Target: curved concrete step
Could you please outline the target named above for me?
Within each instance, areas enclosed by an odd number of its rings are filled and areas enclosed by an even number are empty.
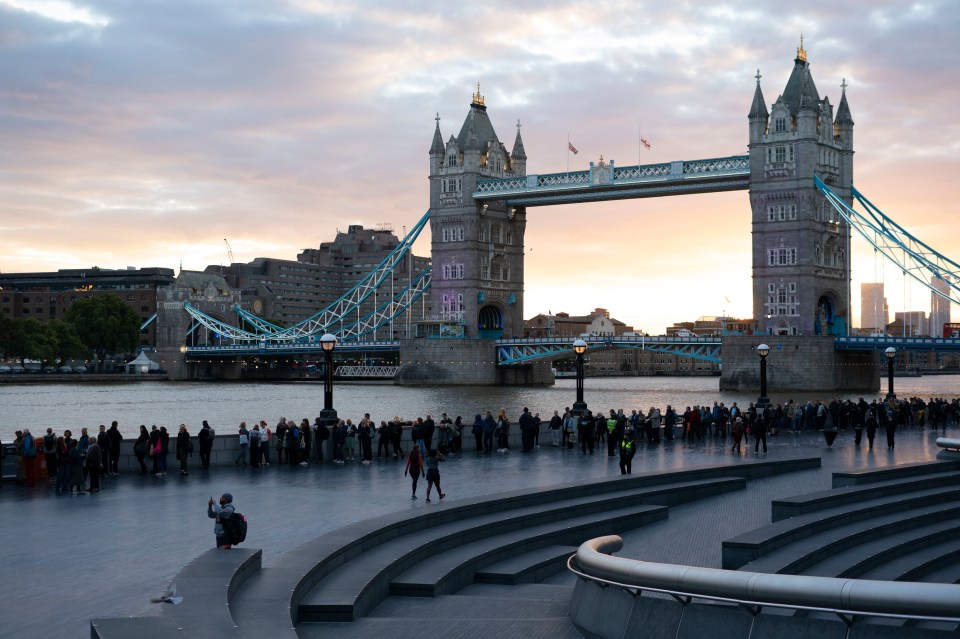
[[[772,521],[775,522],[792,517],[832,507],[858,503],[864,499],[869,499],[908,493],[933,487],[960,483],[960,470],[941,473],[925,474],[919,477],[881,481],[859,485],[855,485],[823,491],[813,492],[772,501]]]
[[[880,565],[863,572],[858,578],[865,579],[896,581],[920,581],[938,583],[956,583],[960,578],[960,545],[957,541],[957,535],[955,531],[952,535],[946,535],[939,540],[920,545],[916,545],[909,551]]]
[[[583,496],[465,518],[429,526],[380,545],[351,560],[349,570],[340,570],[330,573],[302,597],[297,618],[312,622],[329,621],[351,621],[366,615],[390,594],[390,580],[438,552],[460,548],[466,543],[486,538],[492,534],[522,529],[533,525],[558,521],[581,515],[600,515],[613,507],[676,504],[744,488],[746,482],[741,478],[719,478],[687,482],[672,483],[640,490],[630,488]]]
[[[960,470],[960,460],[945,460],[943,461],[910,463],[880,468],[866,468],[832,473],[832,486],[836,488],[869,483],[891,479],[908,478],[954,470]]]
[[[960,512],[956,517],[924,525],[908,530],[896,529],[889,535],[869,535],[855,541],[851,547],[804,569],[801,573],[805,575],[866,579],[865,574],[874,569],[896,564],[902,567],[903,575],[883,579],[914,581],[908,574],[922,572],[922,565],[930,560],[921,560],[915,551],[928,549],[943,539],[955,539],[960,531]],[[952,550],[960,555],[960,549],[954,540]],[[938,554],[931,559],[935,561],[943,555]]]
[[[622,508],[605,512],[600,515],[587,515],[527,528],[513,532],[490,536],[463,546],[455,550],[438,553],[423,561],[390,582],[391,596],[431,597],[441,594],[451,594],[474,582],[474,574],[476,569],[549,544],[577,545],[592,537],[623,532],[650,522],[667,518],[668,514],[666,507],[643,506]]]
[[[482,583],[508,585],[515,585],[521,583],[535,583],[566,568],[566,563],[570,556],[576,553],[578,546],[548,545],[514,557],[492,564],[480,569],[475,572],[475,582]]]
[[[779,521],[722,542],[722,568],[727,569],[737,569],[775,550],[831,528],[888,514],[901,512],[912,507],[934,505],[960,500],[960,486],[949,486],[912,492],[908,494],[883,497],[861,501],[855,506],[837,506]]]
[[[744,565],[741,569],[750,572],[794,574],[803,574],[806,569],[830,556],[857,547],[861,540],[879,536],[907,534],[911,530],[941,521],[955,519],[957,515],[957,502],[905,508],[898,512],[889,512],[844,525],[836,526],[805,537],[767,553],[755,560]]]

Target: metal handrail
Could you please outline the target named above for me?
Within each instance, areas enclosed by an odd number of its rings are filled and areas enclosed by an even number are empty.
[[[588,540],[567,560],[568,569],[579,577],[634,592],[648,591],[666,594],[689,601],[695,598],[733,603],[748,607],[770,607],[837,614],[849,624],[853,617],[878,617],[960,623],[960,585],[935,583],[901,582],[758,573],[648,562],[610,556],[624,546],[621,537],[612,535]],[[571,564],[575,557],[579,570]]]

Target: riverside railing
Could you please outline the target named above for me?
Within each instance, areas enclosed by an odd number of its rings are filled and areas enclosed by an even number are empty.
[[[620,536],[612,535],[585,541],[568,561],[568,568],[582,579],[622,589],[635,596],[644,591],[670,595],[685,605],[696,599],[737,604],[755,615],[764,607],[780,608],[834,614],[850,626],[857,617],[878,617],[952,623],[960,623],[960,584],[885,581],[758,573],[648,562],[610,556],[624,545]]]

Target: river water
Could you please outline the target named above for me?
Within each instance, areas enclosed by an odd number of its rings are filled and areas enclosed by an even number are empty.
[[[272,426],[283,416],[297,420],[316,417],[323,405],[323,383],[313,382],[240,383],[234,382],[132,382],[112,383],[0,384],[0,441],[11,441],[16,430],[29,427],[33,434],[42,434],[50,426],[58,433],[68,428],[77,433],[81,426],[92,427],[118,420],[122,434],[134,437],[140,424],[175,426],[185,422],[194,435],[204,418],[221,433],[233,432],[240,422],[266,421]],[[398,415],[408,419],[432,413],[436,419],[442,411],[470,422],[477,411],[505,409],[514,422],[525,405],[545,419],[571,405],[575,398],[575,381],[563,378],[552,387],[449,387],[421,388],[401,387],[386,383],[336,383],[334,390],[334,406],[340,416],[357,420],[367,411],[377,421]],[[756,394],[719,392],[719,377],[622,377],[585,379],[585,401],[592,410],[661,408],[669,404],[677,408],[719,401],[744,405],[756,399]],[[894,379],[897,396],[960,398],[960,376],[929,376]],[[771,401],[829,399],[824,396],[772,394]],[[860,394],[836,396],[856,399]]]

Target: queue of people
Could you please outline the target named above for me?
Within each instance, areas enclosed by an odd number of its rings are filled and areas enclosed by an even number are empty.
[[[558,409],[546,423],[525,407],[517,419],[522,453],[530,453],[539,447],[544,424],[552,447],[568,450],[578,448],[585,455],[606,451],[608,457],[618,457],[623,474],[631,473],[631,461],[640,445],[654,446],[677,439],[684,442],[729,437],[731,453],[740,454],[753,443],[754,453],[767,452],[767,437],[813,430],[829,433],[852,428],[856,447],[865,439],[872,451],[878,432],[884,433],[888,449],[893,451],[898,427],[943,429],[960,421],[960,399],[912,399],[785,402],[758,408],[752,401],[746,408],[717,401],[711,405],[692,405],[680,411],[669,405],[662,411],[657,407],[641,410],[610,409],[607,414],[588,410],[578,415],[568,408],[561,414]],[[241,422],[235,464],[258,468],[271,465],[305,466],[317,462],[372,464],[375,441],[377,459],[410,460],[406,452],[416,449],[422,461],[462,453],[464,436],[473,436],[476,454],[509,453],[512,422],[505,408],[495,414],[489,410],[475,414],[472,426],[466,426],[461,418],[442,413],[437,421],[432,414],[410,420],[399,416],[376,423],[367,412],[356,422],[342,418],[330,427],[320,417],[298,421],[281,417],[272,429],[263,419],[249,427]],[[77,439],[69,429],[58,435],[49,427],[40,439],[27,430],[17,431],[14,446],[18,461],[18,482],[28,487],[36,484],[37,457],[42,455],[58,495],[100,491],[101,479],[119,474],[122,435],[115,420],[108,429],[102,424],[95,435],[82,428]],[[178,462],[181,476],[189,475],[195,440],[186,424],[181,424],[173,438],[165,426],[141,427],[132,448],[142,475],[166,476],[170,452]],[[206,420],[197,433],[200,469],[208,469],[216,433]]]

